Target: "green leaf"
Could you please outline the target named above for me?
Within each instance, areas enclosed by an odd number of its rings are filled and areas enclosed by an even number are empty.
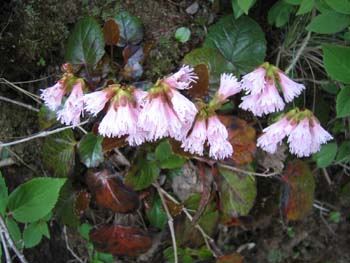
[[[325,82],[327,83],[321,83],[321,85],[322,89],[329,93],[334,95],[338,94],[339,88],[339,86],[337,84],[333,83]]]
[[[331,34],[339,32],[345,29],[350,23],[350,17],[345,15],[334,12],[330,11],[332,12],[322,13],[320,14],[311,20],[310,24],[305,28],[309,31],[310,31],[321,34]]]
[[[329,75],[335,80],[341,81],[344,83],[350,83],[350,47],[341,46],[335,45],[324,45],[322,47],[324,54],[323,62],[326,70]]]
[[[175,35],[176,40],[182,43],[186,43],[190,38],[191,32],[189,28],[185,27],[181,27],[176,30]]]
[[[280,0],[273,5],[268,12],[268,22],[270,25],[274,25],[277,27],[282,27],[289,21],[291,13],[294,12],[295,8],[294,6],[289,4],[282,0]]]
[[[127,11],[123,11],[114,17],[114,18],[118,25],[120,30],[120,36],[118,44],[118,46],[124,46],[129,44],[133,45],[137,45],[138,44],[142,41],[143,37],[143,28],[141,23],[138,17],[130,15]]]
[[[345,163],[350,162],[350,141],[344,141],[339,148],[336,158],[336,162],[339,163]]]
[[[348,0],[325,0],[325,1],[331,8],[340,13],[345,14],[350,14],[350,1]]]
[[[302,1],[296,15],[301,15],[311,12],[315,5],[315,0],[302,0]]]
[[[78,229],[79,232],[84,239],[89,240],[90,240],[89,234],[90,232],[93,228],[94,227],[89,224],[83,223],[85,224],[80,225]]]
[[[41,218],[47,215],[53,208],[57,201],[60,190],[66,180],[67,179],[43,178],[35,178],[21,185],[17,188],[10,194],[9,199],[8,207],[11,212],[12,216],[18,221],[24,223],[28,223],[36,221]]]
[[[243,15],[244,13],[244,12],[240,6],[239,7],[238,0],[233,0],[231,1],[232,7],[234,14],[235,19],[237,19]]]
[[[255,1],[256,0],[238,0],[238,4],[242,10],[243,10],[245,14],[248,14],[249,9],[251,8]]]
[[[332,211],[329,215],[329,221],[330,221],[337,224],[340,222],[340,216],[341,218],[340,212],[336,211]]]
[[[184,249],[178,246],[177,251],[179,262],[184,263],[193,263],[195,262],[192,258],[190,254],[188,249]],[[169,247],[163,251],[164,258],[168,261],[166,262],[174,263],[174,250],[172,246],[170,247]]]
[[[141,190],[146,188],[152,185],[153,182],[158,178],[159,174],[159,168],[156,162],[152,161],[146,160],[139,158],[135,166],[129,172],[126,176],[125,179],[125,183],[129,185],[135,190]]]
[[[103,138],[102,136],[96,136],[92,133],[87,133],[82,139],[79,143],[78,146],[78,151],[80,158],[81,161],[89,168],[93,167],[97,167],[103,160],[102,145],[101,145]]]
[[[164,141],[158,145],[155,152],[156,159],[160,162],[160,167],[163,169],[172,169],[181,168],[186,161],[186,159],[180,157],[175,155],[172,151],[171,147],[168,141]]]
[[[324,168],[328,166],[332,163],[335,158],[337,151],[337,144],[335,143],[330,143],[323,145],[321,148],[321,150],[312,156],[313,160],[316,161],[318,167],[320,168]]]
[[[72,130],[69,129],[62,132],[46,137],[44,142],[43,149],[43,162],[46,168],[52,172],[52,176],[60,177],[64,177],[68,176],[72,169],[74,165],[75,161],[75,148],[76,142]]]
[[[220,191],[221,195],[221,206],[225,214],[231,217],[235,217],[247,215],[253,206],[257,192],[255,178],[250,176],[237,174],[227,169],[221,168],[220,167],[219,172],[223,180],[222,182]]]
[[[115,262],[114,259],[113,255],[112,254],[97,252],[99,253],[96,253],[97,258],[100,260],[102,261],[100,262],[107,263],[111,263]]]
[[[338,118],[350,116],[350,86],[346,86],[341,90],[337,96],[336,105],[337,116]]]
[[[30,224],[28,224],[23,233],[24,246],[27,248],[31,248],[37,245],[41,242],[42,238],[44,235],[50,238],[48,226],[46,222],[42,222],[38,221]]]
[[[315,6],[319,12],[320,11],[322,13],[328,12],[333,10],[331,8],[325,1],[326,0],[315,0]]]
[[[44,106],[41,106],[39,111],[38,114],[38,119],[39,125],[41,129],[46,129],[50,127],[54,124],[57,123],[57,118],[56,113],[55,111],[51,111],[46,105],[42,105]]]
[[[5,222],[9,232],[10,236],[14,242],[17,248],[22,248],[23,245],[22,236],[20,229],[17,222],[15,222],[15,220],[10,217],[6,217]]]
[[[3,216],[5,215],[6,210],[8,202],[8,189],[6,185],[5,179],[2,177],[2,173],[0,171],[0,215]]]
[[[293,5],[300,5],[302,1],[303,0],[283,0],[287,3]]]
[[[234,66],[234,70],[242,74],[249,72],[262,63],[265,57],[266,47],[266,42],[264,34],[261,28],[255,21],[248,17],[244,16],[235,21],[231,14],[220,19],[217,23],[210,27],[203,46],[207,48],[213,48],[217,50]]]
[[[152,207],[150,210],[146,210],[146,214],[148,219],[152,226],[156,227],[160,229],[163,229],[167,222],[167,216],[163,208],[161,200],[158,196],[153,202]]]
[[[87,17],[78,21],[73,30],[70,34],[68,41],[66,52],[66,59],[71,63],[77,65],[85,65],[94,66],[100,61],[103,56],[105,52],[104,47],[105,46],[103,34],[100,26],[93,17]]]
[[[184,63],[193,66],[193,67],[200,64],[205,64],[209,71],[210,76],[209,80],[211,86],[215,87],[215,92],[220,82],[220,77],[222,73],[229,72],[233,72],[234,68],[233,64],[225,59],[216,49],[208,48],[198,48],[193,50],[184,57]],[[237,73],[239,72],[234,72]]]

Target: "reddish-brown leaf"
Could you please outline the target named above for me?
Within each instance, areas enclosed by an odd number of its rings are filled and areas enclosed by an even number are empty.
[[[282,179],[286,184],[284,186],[283,196],[282,200],[285,213],[287,219],[295,221],[303,219],[310,211],[314,200],[315,184],[315,180],[313,175],[308,166],[303,162],[298,160],[292,162],[288,164],[284,175]]]
[[[117,225],[103,224],[98,227],[97,229],[93,229],[90,233],[90,238],[94,246],[97,251],[105,253],[109,253],[120,256],[137,256],[147,251],[151,247],[152,243],[150,236],[140,229],[135,227],[126,227]]]
[[[197,81],[193,83],[192,84],[192,88],[188,90],[188,93],[190,97],[194,99],[197,98],[203,98],[207,95],[209,86],[209,72],[206,64],[199,64],[194,67],[194,71],[198,77]]]
[[[87,173],[86,178],[86,182],[89,188],[94,195],[99,206],[110,209],[114,212],[121,213],[129,213],[133,212],[138,209],[140,205],[140,201],[137,193],[132,190],[123,184],[121,180],[116,177],[113,177],[107,170],[97,171],[90,169]]]
[[[184,150],[181,146],[181,142],[177,141],[177,140],[169,138],[169,140],[168,140],[172,150],[175,155],[186,158],[190,158],[194,156],[190,153],[185,151]]]
[[[224,124],[227,127],[229,135],[228,139],[233,146],[234,152],[231,158],[235,166],[240,166],[248,164],[252,162],[256,149],[256,133],[255,129],[248,125],[246,121],[235,117],[224,116],[220,116],[220,119]]]
[[[103,27],[103,31],[105,42],[108,45],[115,45],[118,43],[120,35],[120,32],[118,24],[116,23],[114,19],[110,19],[106,21]]]
[[[89,193],[85,190],[81,190],[76,193],[76,198],[74,207],[77,215],[82,215],[84,211],[88,208],[91,200],[91,194]]]
[[[108,152],[116,148],[119,148],[125,146],[127,143],[125,139],[127,138],[127,135],[123,136],[119,137],[121,138],[114,138],[104,137],[101,144],[103,152]],[[96,135],[98,135],[98,123],[95,123],[95,124],[92,129],[92,132]]]
[[[237,253],[233,253],[233,254],[221,256],[222,257],[217,258],[216,263],[243,263],[243,259],[244,260],[243,256]]]

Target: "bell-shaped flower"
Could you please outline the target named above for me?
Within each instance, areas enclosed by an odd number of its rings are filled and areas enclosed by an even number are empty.
[[[84,109],[88,112],[95,116],[101,111],[102,111],[109,100],[116,94],[117,90],[117,89],[110,87],[99,91],[94,92],[86,94],[85,93],[83,100],[85,105]]]
[[[221,103],[225,102],[225,100],[229,97],[238,93],[241,91],[241,86],[236,77],[232,74],[228,74],[224,73],[223,75],[222,73],[220,80],[220,85],[217,94],[218,98]]]
[[[61,123],[68,125],[72,124],[73,126],[77,125],[80,121],[80,116],[83,112],[84,105],[83,98],[84,93],[83,92],[83,81],[81,80],[77,80],[79,81],[76,81],[72,88],[71,92],[64,105],[62,110],[58,111],[57,114],[58,118],[57,119],[61,121]]]
[[[63,97],[64,96],[66,92],[66,88],[65,88],[62,83],[64,82],[61,80],[59,80],[56,84],[51,87],[41,90],[41,97],[44,101],[45,104],[49,109],[54,111],[61,105]]]
[[[276,74],[278,80],[283,94],[284,99],[286,102],[290,102],[296,97],[300,95],[301,93],[305,88],[305,86],[296,82],[295,82],[286,76],[282,71],[278,70]]]
[[[206,121],[205,119],[201,119],[196,121],[190,135],[182,141],[182,145],[180,146],[185,149],[184,150],[193,154],[203,155],[204,145],[207,138],[207,132]]]
[[[250,73],[246,74],[242,79],[242,88],[252,95],[256,95],[262,93],[265,86],[266,80],[265,82],[266,70],[263,66],[256,68],[255,70]]]
[[[191,88],[190,84],[198,79],[197,75],[194,72],[193,68],[187,65],[185,65],[181,67],[179,71],[165,78],[164,80],[170,87],[182,90]]]

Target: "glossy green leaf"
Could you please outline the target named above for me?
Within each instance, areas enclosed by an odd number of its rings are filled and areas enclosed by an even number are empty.
[[[329,93],[334,95],[338,94],[339,88],[339,86],[337,84],[333,83],[321,83],[321,85],[322,89]]]
[[[96,136],[92,133],[87,133],[82,139],[79,143],[78,146],[78,151],[80,158],[81,161],[89,168],[93,167],[97,167],[103,160],[102,145],[101,145],[103,138],[102,136]]]
[[[6,210],[8,202],[8,189],[6,185],[5,179],[3,177],[1,171],[0,174],[0,215],[3,216],[5,215]]]
[[[73,64],[78,65],[85,65],[94,66],[100,61],[103,56],[105,52],[104,47],[105,46],[103,34],[100,26],[94,18],[90,17],[86,17],[78,21],[70,35],[68,41],[66,52],[66,57],[67,61]]]
[[[321,13],[325,13],[333,10],[332,9],[328,4],[327,4],[325,0],[314,0],[315,2],[315,6],[319,12],[320,11]]]
[[[180,42],[183,43],[185,43],[190,39],[191,33],[190,29],[186,27],[181,27],[177,29],[175,33],[175,39]]]
[[[222,179],[222,182],[220,191],[221,195],[221,207],[224,213],[231,217],[235,217],[247,215],[254,204],[255,198],[257,193],[256,186],[255,178],[251,176],[237,174],[227,169],[222,168],[218,169]]]
[[[235,21],[232,15],[227,15],[222,18],[215,24],[209,27],[208,33],[203,46],[207,48],[212,48],[218,51],[233,65],[235,70],[242,74],[249,72],[262,63],[265,57],[266,47],[266,42],[264,34],[261,28],[255,21],[248,17],[244,16]]]
[[[89,224],[83,223],[85,224],[80,225],[78,228],[78,230],[82,237],[87,240],[90,240],[89,234],[90,232],[93,228],[94,227]]]
[[[31,248],[37,245],[41,242],[43,236],[50,237],[48,226],[46,222],[42,222],[38,221],[27,225],[23,233],[23,237],[24,245],[27,248]]]
[[[17,248],[22,248],[23,246],[22,236],[21,231],[19,227],[17,222],[12,218],[10,217],[6,217],[5,222],[6,225],[8,229],[10,236],[14,242]]]
[[[57,177],[64,177],[68,176],[72,169],[74,165],[75,161],[75,148],[76,142],[72,130],[68,129],[64,131],[56,134],[46,137],[44,142],[43,149],[43,162],[46,168],[50,170],[53,173],[50,175]]]
[[[249,9],[251,8],[255,1],[256,0],[238,0],[238,4],[241,9],[242,9],[245,14],[248,14]]]
[[[345,14],[350,14],[350,1],[348,0],[325,0],[325,1],[331,8],[340,13]]]
[[[243,15],[244,13],[244,12],[240,6],[239,7],[238,0],[231,0],[231,3],[235,19],[237,19]]]
[[[268,23],[277,27],[282,27],[289,21],[290,17],[290,15],[294,12],[295,8],[294,6],[282,0],[280,0],[273,5],[268,12]]]
[[[335,80],[341,81],[344,83],[350,83],[350,47],[341,46],[335,45],[324,45],[322,47],[324,54],[323,62],[326,70],[329,75]]]
[[[158,178],[160,170],[156,162],[148,160],[144,160],[140,158],[137,162],[135,166],[129,171],[125,178],[125,183],[129,185],[135,190],[141,190],[146,188],[152,185],[153,182]]]
[[[345,141],[340,145],[336,158],[336,162],[339,163],[346,163],[350,162],[350,141]]]
[[[302,2],[302,0],[282,0],[289,4],[294,5],[300,5]]]
[[[184,57],[184,63],[189,65],[194,66],[201,64],[205,64],[209,71],[210,76],[209,81],[211,86],[214,86],[216,90],[220,80],[220,74],[227,72],[234,72],[234,67],[232,63],[224,58],[220,53],[220,52],[215,49],[209,48],[198,48],[193,50]],[[234,73],[238,74],[238,70]]]
[[[42,218],[48,214],[53,208],[57,201],[59,194],[61,188],[66,180],[67,179],[49,178],[35,178],[17,187],[11,194],[10,193],[8,207],[11,212],[12,216],[18,221],[24,223],[28,223],[36,221]]]
[[[187,160],[174,154],[168,141],[164,141],[158,145],[155,152],[156,159],[158,160],[162,169],[172,169],[181,168],[186,161]]]
[[[312,157],[314,161],[316,161],[318,167],[320,168],[324,168],[330,165],[333,161],[334,160],[337,153],[337,144],[335,143],[327,143],[329,144],[322,145],[321,150],[315,154]]]
[[[338,118],[350,116],[350,86],[346,86],[341,90],[337,96],[336,105],[337,116]]]
[[[146,215],[148,219],[152,226],[156,227],[160,229],[163,229],[167,222],[167,216],[163,208],[161,200],[158,196],[153,202],[150,210],[146,210]]]
[[[297,15],[301,15],[311,12],[315,5],[315,1],[313,0],[302,0],[302,1],[299,8],[297,12]]]
[[[133,45],[137,45],[138,44],[142,41],[143,37],[143,29],[142,24],[138,17],[132,15],[125,11],[123,11],[114,17],[114,18],[118,25],[120,30],[120,36],[118,44],[118,46],[125,46],[129,44]]]
[[[310,31],[321,34],[331,34],[339,32],[345,29],[350,23],[350,16],[345,15],[337,13],[338,12],[325,12],[327,13],[322,13],[317,16],[311,20],[310,24],[305,28],[309,31]]]

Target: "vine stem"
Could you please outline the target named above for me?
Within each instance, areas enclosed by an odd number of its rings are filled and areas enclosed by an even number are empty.
[[[14,252],[20,261],[22,263],[28,263],[28,262],[22,253],[18,250],[9,234],[7,227],[2,217],[0,215],[0,233],[1,231],[7,243],[9,248]]]
[[[172,216],[167,205],[161,188],[158,183],[154,183],[154,185],[156,188],[160,197],[162,204],[167,216],[168,220],[168,225],[170,230],[172,241],[174,253],[174,263],[178,263],[178,257],[176,239],[174,227],[174,221]]]

